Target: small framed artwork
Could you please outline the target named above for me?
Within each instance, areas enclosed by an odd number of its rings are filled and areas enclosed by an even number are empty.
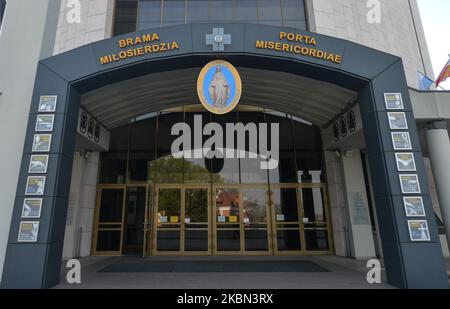
[[[26,219],[27,218],[31,218],[36,219],[41,217],[41,212],[42,208],[43,200],[42,198],[34,199],[36,198],[25,198],[24,200],[22,214],[22,218]]]
[[[37,221],[21,221],[20,226],[18,238],[18,242],[37,242],[39,227],[39,222]]]
[[[401,188],[403,194],[420,194],[421,190],[419,181],[418,176],[417,174],[404,174],[399,176],[400,180]]]
[[[389,112],[388,115],[389,125],[391,130],[406,130],[408,129],[408,125],[406,117],[406,114],[403,112]]]
[[[27,180],[26,190],[25,191],[25,195],[29,196],[32,195],[40,196],[44,195],[44,193],[46,178],[45,176],[29,176]]]
[[[421,242],[430,241],[431,239],[428,224],[429,223],[425,220],[409,220],[408,223],[409,232],[410,236],[410,240],[414,242]]]
[[[397,168],[399,172],[413,172],[417,170],[416,167],[414,155],[413,153],[395,153]]]
[[[404,106],[401,93],[385,93],[384,95],[386,107],[387,110],[403,110],[404,108]]]
[[[32,152],[48,152],[50,151],[52,135],[50,134],[35,134],[34,136]]]
[[[49,115],[45,114],[39,115],[38,113],[36,123],[36,129],[35,127],[36,132],[52,132],[53,130],[55,115]]]
[[[426,215],[424,207],[424,203],[422,197],[405,197],[403,198],[406,215],[408,217],[425,217]]]
[[[57,100],[57,96],[51,95],[40,96],[39,108],[38,111],[41,112],[56,112]]]
[[[412,150],[412,146],[410,137],[409,132],[395,132],[391,133],[393,145],[394,150]]]
[[[30,161],[29,169],[29,173],[43,173],[43,174],[47,173],[47,169],[49,160],[49,155],[32,155]]]

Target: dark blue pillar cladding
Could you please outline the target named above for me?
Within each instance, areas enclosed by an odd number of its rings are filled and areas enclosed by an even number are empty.
[[[65,227],[70,186],[70,177],[72,170],[73,154],[79,105],[79,96],[76,90],[70,86],[68,82],[40,63],[38,67],[35,87],[33,94],[25,142],[22,161],[12,219],[2,281],[2,288],[47,288],[53,286],[59,282]],[[37,154],[49,154],[49,158],[44,195],[35,197],[43,198],[42,210],[40,219],[22,219],[21,216],[26,186],[31,155],[33,155],[32,148],[39,103],[40,95],[57,95],[57,106],[53,131],[50,152]],[[31,243],[24,243],[18,242],[19,229],[21,221],[39,221],[39,230],[37,242]]]
[[[375,78],[359,92],[359,100],[364,126],[365,136],[370,167],[385,264],[388,282],[398,287],[405,288],[448,288],[448,282],[434,215],[428,190],[428,185],[415,122],[404,72],[402,62],[399,60]],[[414,155],[422,194],[413,195],[423,197],[427,218],[420,218],[428,221],[431,242],[411,242],[407,222],[411,218],[407,218],[403,203],[403,197],[399,177],[402,173],[397,171],[395,152],[392,144],[391,131],[388,121],[388,111],[385,104],[384,93],[401,93],[403,98],[405,112],[407,117],[412,146]]]

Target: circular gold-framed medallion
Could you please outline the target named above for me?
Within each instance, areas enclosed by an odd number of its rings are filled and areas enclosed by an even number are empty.
[[[216,60],[207,64],[200,72],[197,83],[197,91],[201,104],[209,111],[215,114],[222,115],[230,112],[235,109],[239,102],[242,94],[242,82],[239,74],[235,67],[229,62],[222,60]]]

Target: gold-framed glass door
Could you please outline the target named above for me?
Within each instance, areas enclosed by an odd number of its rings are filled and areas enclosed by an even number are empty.
[[[123,238],[124,234],[125,200],[126,195],[124,186],[110,186],[108,187],[99,187],[97,191],[97,204],[95,216],[95,222],[92,249],[93,255],[122,255],[122,250]]]
[[[299,191],[296,185],[289,186],[281,185],[278,186],[274,185],[271,189],[271,201],[272,223],[273,246],[275,255],[299,255],[303,253],[302,226],[301,220],[302,216],[301,212]]]
[[[181,187],[161,187],[157,186],[155,189],[155,205],[153,246],[152,251],[153,255],[179,255],[181,252],[181,227],[182,205],[182,191]]]
[[[330,219],[330,211],[328,205],[328,198],[327,189],[325,184],[305,184],[300,187],[301,197],[303,232],[304,231],[305,254],[330,254],[333,250],[332,233]]]
[[[214,188],[214,194],[213,198],[214,202],[214,216],[213,220],[214,224],[214,230],[213,234],[214,244],[214,255],[232,255],[241,254],[243,251],[243,243],[241,221],[242,223],[241,201],[241,197],[239,189],[235,187],[222,188]]]
[[[146,234],[145,235],[146,227],[146,214],[148,202],[148,185],[128,185],[126,188],[126,193],[124,209],[124,225],[122,249],[122,254],[141,254],[144,250]]]
[[[242,221],[244,245],[243,250],[245,255],[265,255],[272,254],[272,237],[270,219],[269,194],[267,189],[256,187],[248,187],[241,189],[243,222]]]
[[[211,209],[210,205],[210,188],[208,187],[196,186],[198,187],[186,187],[183,189],[184,197],[183,210],[182,215],[183,219],[182,226],[182,241],[183,255],[210,255],[212,243],[211,244],[210,209]]]
[[[255,185],[241,185],[233,187],[215,187],[213,191],[214,211],[214,216],[212,219],[214,223],[213,237],[214,255],[268,255],[272,253],[272,247],[269,199],[267,187]]]
[[[206,185],[198,185],[186,186],[182,185],[172,186],[169,185],[165,186],[155,186],[155,207],[153,247],[152,251],[154,255],[211,255],[210,201],[210,188]]]
[[[99,185],[97,188],[97,194],[94,227],[94,231],[92,237],[92,249],[93,255],[105,255],[110,256],[126,254],[141,254],[146,252],[147,232],[147,212],[149,208],[150,185]]]

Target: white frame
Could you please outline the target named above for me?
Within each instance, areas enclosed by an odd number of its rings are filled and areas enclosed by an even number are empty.
[[[396,161],[397,169],[399,172],[416,172],[417,170],[417,166],[416,166],[414,153],[408,152],[404,152],[406,153],[395,153],[395,157]],[[399,164],[399,156],[401,156],[402,155],[410,155],[412,158],[413,163],[414,167],[413,169],[409,169],[401,168]]]
[[[402,194],[421,194],[421,187],[419,178],[418,174],[400,174],[399,177]],[[420,190],[413,192],[407,192],[405,191],[403,186],[402,177],[414,177],[417,179],[418,189]]]
[[[408,130],[409,128],[407,119],[406,114],[405,112],[388,112],[388,118],[389,126],[391,130]],[[405,121],[406,127],[399,127],[393,126],[393,124],[391,121],[391,115],[401,115],[403,116]]]
[[[426,212],[425,210],[423,198],[418,196],[413,196],[409,197],[403,197],[403,202],[405,210],[405,213],[408,218],[412,218],[417,217],[421,218],[426,217]],[[406,203],[407,199],[419,199],[421,203],[422,211],[423,209],[423,215],[412,215],[408,213],[408,208],[407,210]]]
[[[429,228],[428,221],[426,220],[408,220],[408,228],[410,239],[410,241],[415,242],[427,242],[431,241],[430,229]],[[426,239],[413,239],[412,234],[411,223],[425,223],[427,230],[428,234],[428,238]]]
[[[25,196],[43,196],[45,192],[46,180],[46,176],[28,176],[25,190]],[[41,194],[36,193],[34,194],[28,193],[29,182],[31,178],[39,178],[43,179],[43,193]]]
[[[38,112],[41,113],[52,113],[56,112],[57,106],[58,96],[56,95],[43,95],[41,96],[40,96]],[[42,103],[43,98],[50,98],[54,99],[55,102],[54,109],[50,110],[43,110],[41,109],[43,102]]]
[[[401,93],[384,93],[385,106],[387,110],[404,110],[404,104],[403,100],[402,95]],[[400,97],[401,107],[394,108],[390,108],[388,105],[387,96],[389,96],[390,95],[399,95]]]
[[[409,132],[393,132],[391,133],[391,137],[393,148],[393,149],[397,151],[406,150],[412,150],[412,145],[411,138]],[[396,147],[394,137],[395,135],[399,135],[397,134],[406,134],[408,135],[409,145],[411,147],[405,148],[400,148]]]
[[[55,116],[54,114],[37,114],[36,119],[35,131],[38,132],[53,132]],[[38,121],[39,117],[43,117],[41,116],[51,117],[51,129],[47,130],[42,130],[38,129]]]
[[[21,217],[23,219],[37,219],[41,218],[42,208],[43,202],[43,198],[25,198],[23,204],[22,212]],[[25,208],[25,204],[27,200],[34,200],[39,201],[39,214],[36,216],[25,216],[24,213]]]
[[[36,243],[38,240],[39,230],[39,226],[40,222],[38,221],[21,221],[20,224],[18,236],[17,241],[20,243]],[[37,225],[37,228],[36,239],[30,240],[21,240],[21,236],[22,228],[23,224],[30,224]]]
[[[30,160],[29,168],[28,172],[31,174],[46,174],[48,169],[49,157],[48,153],[47,155],[43,154],[44,155],[34,154],[36,155],[31,155]],[[33,161],[33,157],[37,157],[35,156],[40,156],[45,157],[47,158],[46,162],[45,169],[44,171],[32,171],[31,166],[33,165],[31,164]]]
[[[33,138],[32,152],[36,153],[49,152],[50,152],[51,148],[52,136],[52,134],[35,134]],[[49,138],[48,149],[44,150],[36,150],[35,148],[35,144],[36,136],[49,136]]]

